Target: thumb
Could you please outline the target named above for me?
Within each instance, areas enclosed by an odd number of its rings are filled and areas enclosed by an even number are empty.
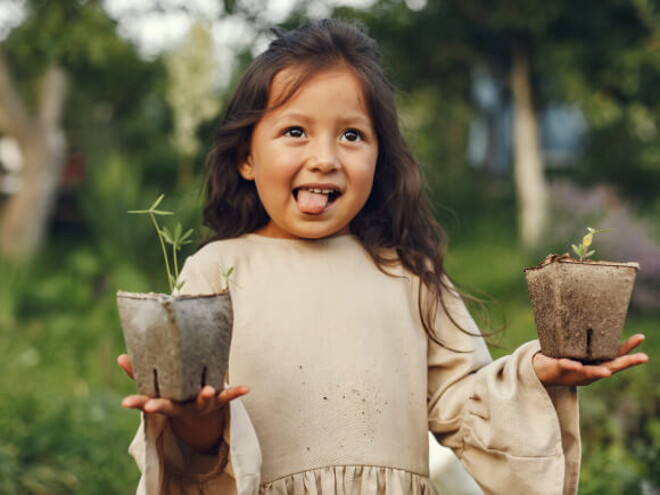
[[[122,354],[118,356],[117,361],[118,364],[131,379],[134,379],[134,375],[130,358],[127,354]]]

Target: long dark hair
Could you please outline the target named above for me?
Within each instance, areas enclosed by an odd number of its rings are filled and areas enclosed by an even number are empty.
[[[270,44],[267,50],[255,58],[240,81],[221,118],[213,146],[207,162],[204,222],[215,234],[210,240],[225,239],[256,231],[268,223],[269,218],[259,199],[254,182],[242,179],[237,167],[247,159],[253,128],[267,109],[270,85],[276,74],[286,68],[296,67],[297,78],[276,105],[283,105],[311,77],[320,71],[340,66],[349,67],[360,80],[378,140],[379,151],[372,191],[365,205],[351,222],[350,229],[382,270],[400,261],[405,268],[417,275],[429,298],[419,298],[419,309],[424,328],[432,339],[439,341],[433,329],[435,310],[443,301],[441,294],[446,285],[443,264],[445,233],[433,216],[423,194],[423,185],[419,167],[400,131],[393,90],[385,75],[377,45],[360,27],[335,19],[323,19],[289,32],[276,31],[277,37]],[[388,249],[397,251],[398,261],[386,255]]]

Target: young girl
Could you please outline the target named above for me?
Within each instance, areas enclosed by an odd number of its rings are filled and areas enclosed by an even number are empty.
[[[443,271],[442,235],[424,200],[418,167],[399,130],[392,90],[384,76],[375,42],[357,28],[336,20],[321,20],[280,36],[250,65],[223,115],[208,167],[205,222],[216,235],[187,262],[182,272],[185,293],[213,293],[222,289],[224,269],[234,266],[231,289],[235,316],[228,378],[239,385],[219,391],[204,386],[194,403],[181,405],[159,398],[129,396],[122,405],[142,410],[144,422],[130,449],[143,474],[138,493],[271,494],[434,494],[428,475],[428,430],[453,450],[487,493],[540,494],[576,493],[580,451],[575,387],[647,361],[645,354],[627,354],[644,339],[640,334],[623,343],[618,358],[596,367],[541,355],[537,341],[528,343],[509,356],[492,363],[482,336]],[[130,363],[124,354],[119,363],[130,375]]]

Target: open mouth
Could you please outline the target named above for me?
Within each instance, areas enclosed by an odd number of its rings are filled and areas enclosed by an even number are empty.
[[[301,212],[311,214],[320,214],[342,194],[336,187],[323,187],[303,186],[293,189],[293,195]]]

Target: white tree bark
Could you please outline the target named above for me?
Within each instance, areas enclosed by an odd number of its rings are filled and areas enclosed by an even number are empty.
[[[17,141],[23,157],[23,165],[20,176],[22,185],[21,189],[7,199],[0,213],[0,252],[11,259],[28,258],[38,250],[44,238],[53,210],[66,149],[66,141],[61,126],[61,115],[66,93],[66,77],[64,71],[56,66],[49,67],[42,76],[38,91],[36,112],[32,116],[26,109],[13,83],[9,68],[0,52],[0,133],[14,137]]]
[[[517,45],[514,50],[511,77],[511,85],[514,101],[514,175],[518,208],[518,228],[521,239],[525,247],[532,248],[537,246],[543,233],[547,218],[547,186],[544,178],[543,163],[539,140],[537,117],[533,104],[529,68],[529,55],[525,48]]]

